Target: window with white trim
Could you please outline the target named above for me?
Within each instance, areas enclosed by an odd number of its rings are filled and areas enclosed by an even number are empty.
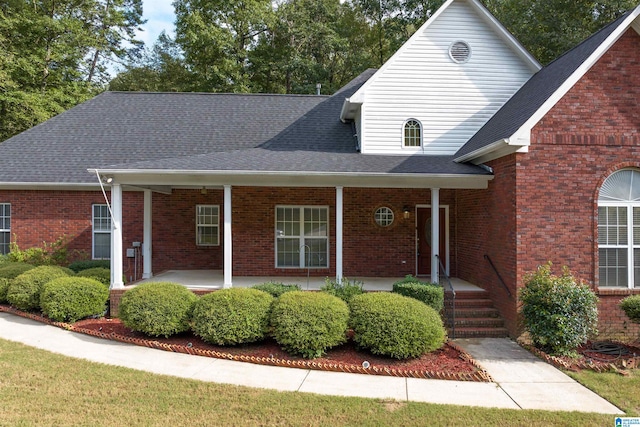
[[[422,125],[418,120],[414,119],[410,119],[405,122],[403,129],[403,146],[407,148],[417,148],[421,147],[422,143]]]
[[[219,220],[220,218],[218,205],[196,205],[196,246],[218,246],[220,241],[219,232]]]
[[[111,216],[107,204],[94,204],[92,207],[92,233],[93,237],[92,246],[92,259],[110,259],[111,251]]]
[[[0,255],[4,255],[9,253],[10,249],[11,225],[11,205],[8,203],[0,203]]]
[[[599,287],[607,287],[640,288],[640,171],[629,169],[624,169],[613,173],[605,180],[599,193],[598,206]]]
[[[276,268],[303,268],[307,267],[318,268],[327,268],[329,255],[328,223],[328,207],[280,206],[276,206]]]

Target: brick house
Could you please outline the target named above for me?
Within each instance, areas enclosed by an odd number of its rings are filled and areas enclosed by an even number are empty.
[[[140,254],[141,264],[134,277],[148,278],[163,270],[223,270],[224,286],[233,286],[233,276],[292,276],[310,274],[319,277],[401,277],[410,273],[437,281],[444,275],[460,278],[486,290],[514,336],[519,332],[517,295],[525,274],[548,261],[567,266],[596,290],[600,298],[600,330],[609,335],[639,333],[616,305],[624,296],[640,292],[640,242],[635,241],[640,224],[640,107],[640,7],[630,11],[543,69],[519,43],[477,0],[448,0],[380,70],[368,70],[332,96],[163,93],[105,93],[0,144],[0,251],[6,252],[13,236],[22,248],[70,235],[69,246],[95,258],[111,258],[113,289],[121,288],[132,270],[126,249]]]

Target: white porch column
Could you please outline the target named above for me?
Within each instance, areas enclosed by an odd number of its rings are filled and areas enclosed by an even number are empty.
[[[341,284],[343,273],[343,187],[336,187],[336,281]]]
[[[143,268],[142,279],[147,279],[153,277],[152,268],[152,190],[144,190],[144,213],[143,236],[142,254],[143,258]]]
[[[123,250],[122,227],[122,189],[120,184],[111,183],[111,206],[112,210],[111,233],[111,289],[119,289],[124,287],[123,278]]]
[[[224,185],[224,283],[223,287],[228,288],[232,287],[232,218],[231,185]]]
[[[431,281],[434,283],[439,283],[439,264],[438,260],[439,252],[439,242],[440,238],[439,233],[439,188],[431,188],[431,216],[432,234],[431,249],[432,253],[431,264]]]

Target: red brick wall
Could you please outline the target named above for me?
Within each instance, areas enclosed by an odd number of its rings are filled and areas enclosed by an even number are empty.
[[[188,190],[174,189],[171,195],[155,193],[152,196],[153,213],[152,218],[152,232],[153,244],[152,248],[153,272],[155,274],[165,270],[214,269],[223,269],[223,227],[224,221],[223,190],[207,190],[207,194],[201,194],[201,190]],[[220,246],[196,246],[196,205],[219,205],[220,213]],[[126,211],[123,215],[126,220]],[[126,242],[125,246],[131,243]]]
[[[518,325],[518,317],[516,305],[517,290],[516,265],[518,252],[516,230],[517,219],[516,212],[516,184],[515,173],[517,166],[517,158],[515,154],[491,162],[487,165],[493,168],[494,180],[489,182],[488,190],[457,190],[456,197],[457,234],[458,238],[456,249],[457,253],[459,277],[484,288],[490,293],[496,307],[504,318],[507,327],[512,335],[517,335]],[[488,255],[511,293],[510,297],[484,255]]]
[[[523,275],[550,259],[557,267],[567,264],[575,275],[595,287],[598,281],[597,202],[599,188],[609,174],[621,168],[631,166],[640,167],[640,112],[637,101],[640,97],[640,36],[630,29],[567,94],[550,111],[534,128],[529,153],[519,156],[518,173],[518,252],[517,273],[518,283],[522,282]],[[601,327],[602,331],[630,329],[616,305],[621,296],[610,296],[605,289],[601,296]],[[623,290],[622,294],[629,294],[629,290]]]

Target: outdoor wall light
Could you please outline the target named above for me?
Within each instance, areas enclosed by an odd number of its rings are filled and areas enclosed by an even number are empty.
[[[201,192],[202,195],[206,195],[207,194],[207,190],[206,187],[202,187]]]
[[[102,178],[101,178],[103,183],[110,184],[113,182],[113,178],[109,176],[102,176]]]
[[[407,205],[405,205],[403,209],[404,220],[405,219],[409,219],[410,217],[410,207]]]

